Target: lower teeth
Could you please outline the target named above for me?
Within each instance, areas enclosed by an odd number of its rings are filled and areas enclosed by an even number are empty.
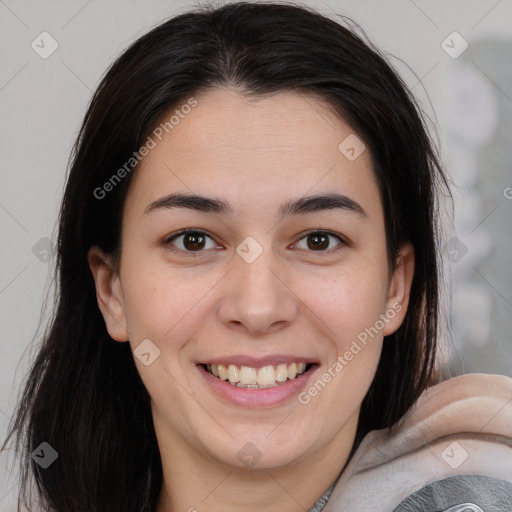
[[[283,383],[277,383],[277,381],[275,385],[267,385],[247,384],[241,384],[240,382],[234,383],[233,383],[228,380],[224,382],[227,382],[233,386],[241,388],[250,389],[261,389],[275,387],[279,385]]]

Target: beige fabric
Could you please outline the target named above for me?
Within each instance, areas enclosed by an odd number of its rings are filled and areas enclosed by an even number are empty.
[[[397,505],[410,494],[435,481],[452,476],[474,474],[497,478],[512,482],[512,378],[499,375],[468,374],[447,380],[426,390],[411,410],[390,435],[386,429],[370,432],[363,440],[337,483],[323,512],[392,512]]]

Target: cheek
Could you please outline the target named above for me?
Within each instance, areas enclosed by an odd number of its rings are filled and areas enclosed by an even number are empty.
[[[332,339],[342,348],[350,340],[354,338],[366,328],[374,325],[379,316],[384,310],[386,302],[386,276],[377,265],[354,263],[341,269],[332,269],[326,275],[326,269],[308,275],[307,279],[298,277],[294,289],[301,300],[309,307],[305,309],[314,312],[313,317],[325,330],[327,336]]]
[[[178,326],[181,334],[194,315],[195,307],[208,289],[199,279],[185,276],[179,271],[171,271],[157,262],[153,265],[136,265],[130,266],[127,261],[123,290],[130,338],[133,342],[138,339],[149,338],[158,344],[172,338],[173,330]]]

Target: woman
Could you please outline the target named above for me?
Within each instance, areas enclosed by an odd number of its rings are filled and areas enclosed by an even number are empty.
[[[439,308],[438,195],[446,190],[446,181],[413,97],[375,48],[343,26],[307,8],[277,3],[235,3],[219,8],[205,8],[170,19],[139,39],[112,65],[93,97],[75,147],[60,216],[58,252],[59,298],[56,312],[29,376],[12,431],[26,455],[22,482],[27,490],[33,475],[38,506],[57,511],[333,511],[452,510],[506,509],[512,502],[511,380],[500,376],[468,375],[440,382],[436,362]]]

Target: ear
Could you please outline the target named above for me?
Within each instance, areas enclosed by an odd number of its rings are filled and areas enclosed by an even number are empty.
[[[414,249],[411,243],[407,242],[401,246],[398,254],[396,268],[390,281],[387,300],[386,311],[386,315],[389,319],[383,330],[383,335],[386,336],[392,334],[399,328],[402,323],[406,313],[413,279],[415,262]]]
[[[95,283],[98,305],[104,319],[108,333],[116,341],[123,342],[129,339],[126,320],[124,298],[121,287],[119,275],[114,269],[109,257],[104,254],[99,247],[94,246],[89,250],[87,258]]]

